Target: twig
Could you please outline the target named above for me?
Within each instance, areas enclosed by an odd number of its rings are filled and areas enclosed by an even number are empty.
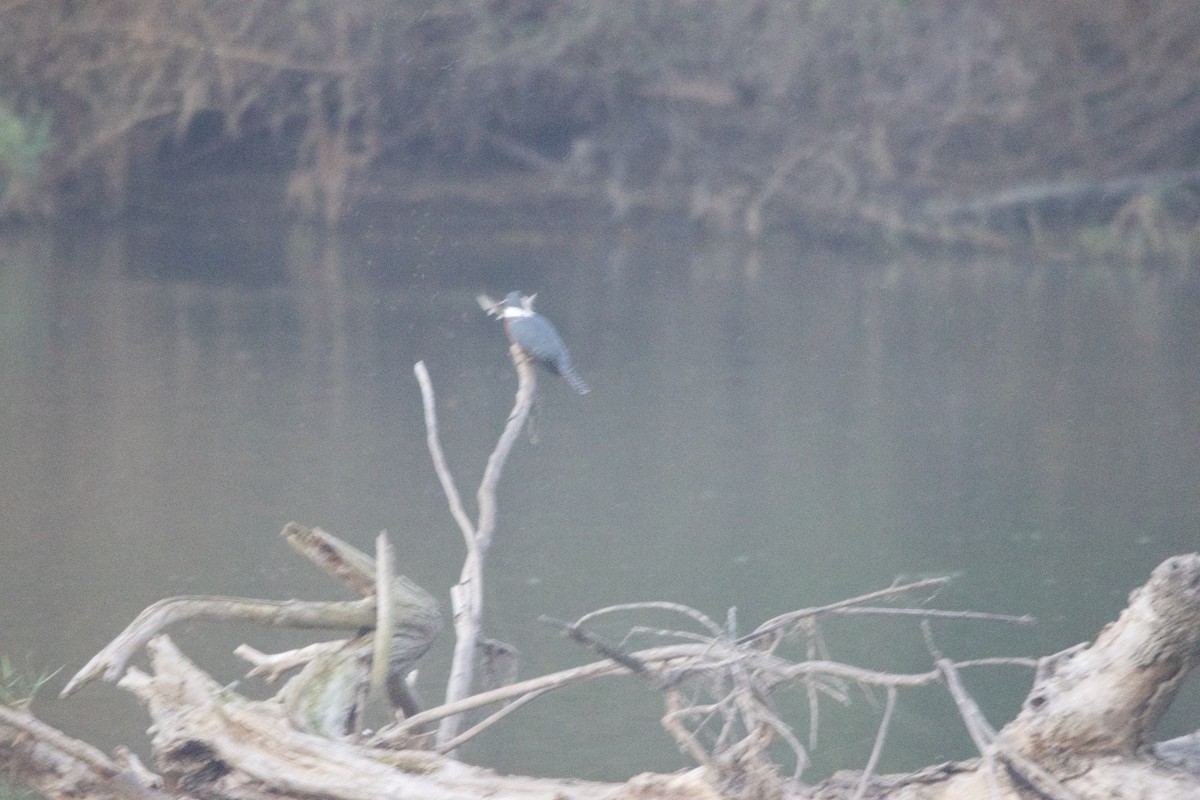
[[[793,611],[768,620],[752,632],[741,637],[736,641],[740,644],[758,639],[796,622],[811,617],[818,616],[859,604],[867,601],[924,588],[943,585],[949,582],[949,577],[938,577],[886,588],[824,606]]]
[[[530,413],[536,388],[536,373],[532,362],[517,345],[513,343],[510,347],[510,353],[518,375],[518,386],[512,411],[494,450],[488,459],[477,494],[479,513],[477,535],[481,551],[485,553],[490,546],[496,526],[496,489],[504,464]]]
[[[376,738],[376,743],[385,746],[401,740],[412,730],[426,724],[492,704],[513,700],[532,693],[538,693],[605,676],[620,674],[628,668],[606,659],[477,694],[424,711],[381,731]],[[817,676],[885,687],[924,686],[935,684],[942,680],[939,670],[913,674],[880,672],[827,660],[793,664],[782,661],[772,676],[775,683]],[[632,656],[653,667],[665,667],[673,662],[713,657],[714,648],[710,645],[681,644],[636,651]],[[730,655],[728,647],[718,647],[716,655],[724,658]]]
[[[542,689],[530,692],[506,705],[496,712],[477,723],[451,740],[434,748],[435,752],[444,753],[451,752],[472,738],[501,720],[521,707],[539,697],[551,688]]]
[[[913,616],[926,618],[951,619],[998,622],[1019,625],[1031,625],[1037,623],[1037,618],[1030,615],[1016,616],[983,612],[912,608],[901,608],[856,606],[854,607],[836,609],[826,612],[842,616],[859,615],[892,616]]]
[[[621,643],[621,647],[636,636],[648,636],[663,639],[671,638],[695,642],[710,642],[715,639],[711,635],[689,631],[646,627],[647,626],[632,626],[623,638]]]
[[[437,476],[441,484],[451,512],[464,538],[467,552],[459,582],[451,590],[451,596],[456,645],[452,659],[446,693],[446,704],[450,703],[469,692],[474,664],[475,645],[480,632],[482,593],[482,556],[476,529],[465,511],[453,477],[448,468],[439,439],[435,400],[432,385],[424,363],[420,361],[413,366],[422,394],[428,446]],[[461,717],[453,716],[442,719],[436,739],[440,742],[453,738],[461,724]]]
[[[648,680],[656,685],[660,683],[658,676],[652,673],[645,662],[605,642],[582,626],[570,623],[542,614],[538,621],[556,626],[568,638],[625,667],[635,674]]]
[[[796,763],[792,776],[792,780],[798,780],[804,769],[811,765],[811,761],[805,748],[790,727],[775,715],[770,713],[768,720],[779,736],[786,742],[796,758]]]
[[[877,766],[887,734],[895,707],[897,695],[896,686],[887,686],[887,697],[883,714],[872,751],[860,778],[853,800],[860,800],[864,797],[869,781]]]
[[[931,652],[935,652],[937,669],[943,680],[967,729],[968,733],[985,762],[987,779],[990,793],[993,797],[999,797],[999,790],[995,768],[995,752],[992,746],[997,735],[976,704],[966,691],[952,662],[942,657],[931,646]],[[927,633],[926,639],[931,640]]]
[[[434,394],[430,378],[423,361],[419,361],[413,366],[422,394],[425,421],[427,432],[427,443],[436,473],[450,507],[450,512],[463,534],[469,551],[474,548],[475,542],[475,529],[463,507],[454,479],[447,466],[446,460],[440,443]]]
[[[994,797],[999,795],[995,766],[996,756],[1000,756],[1047,800],[1078,800],[1078,796],[1038,764],[999,740],[996,732],[963,685],[958,670],[964,664],[958,664],[944,657],[934,643],[931,627],[927,621],[923,621],[921,627],[928,649],[935,659],[935,665],[965,724],[969,734],[986,763],[989,788]]]
[[[818,744],[820,715],[819,694],[816,681],[805,681],[805,693],[809,708],[809,748],[815,750]],[[818,658],[828,659],[828,651],[817,619],[811,619],[804,622],[807,635],[805,644],[807,660],[814,660]]]
[[[233,653],[254,666],[245,677],[254,677],[263,676],[266,681],[271,682],[278,680],[282,673],[290,669],[302,666],[317,658],[341,649],[351,640],[344,639],[317,643],[276,654],[266,654],[247,644],[240,644]]]
[[[1038,668],[1038,659],[1025,657],[986,657],[988,658],[970,659],[954,662],[956,668],[960,670],[967,667],[986,666],[1021,666],[1033,669]]]
[[[927,648],[934,659],[936,668],[951,695],[972,739],[981,755],[986,755],[995,739],[996,732],[963,686],[956,665],[950,660],[945,658],[934,642],[931,626],[924,621],[921,626]]]
[[[778,680],[796,680],[813,675],[831,676],[851,681],[867,686],[907,686],[912,687],[929,685],[937,682],[939,674],[936,670],[924,673],[895,673],[881,672],[833,661],[807,661],[793,664],[787,664],[778,671]]]
[[[708,751],[698,740],[695,734],[682,723],[682,718],[704,713],[712,714],[718,710],[720,703],[709,706],[684,706],[680,694],[677,690],[669,690],[665,697],[666,711],[660,723],[674,737],[679,748],[690,755],[699,764],[706,767],[711,765]],[[703,726],[703,722],[697,729]]]
[[[407,719],[402,723],[381,731],[378,737],[379,744],[386,745],[399,740],[412,729],[427,723],[496,703],[512,700],[531,692],[559,688],[598,677],[624,672],[626,668],[606,659],[600,661],[542,676],[481,693],[430,709]],[[634,656],[651,663],[667,663],[676,659],[694,657],[704,654],[707,649],[696,644],[668,646],[635,652]]]
[[[638,610],[659,609],[677,612],[694,620],[709,630],[713,637],[721,637],[725,632],[725,628],[698,610],[682,604],[662,601],[643,601],[611,605],[585,614],[575,621],[575,625],[581,625],[599,616],[627,610]]]

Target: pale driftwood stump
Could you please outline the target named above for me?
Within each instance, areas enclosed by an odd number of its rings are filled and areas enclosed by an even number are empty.
[[[1080,645],[1041,660],[1035,682],[1018,717],[1002,729],[989,750],[973,769],[945,776],[930,783],[909,783],[879,796],[919,800],[962,798],[1025,798],[1029,797],[1146,800],[1195,800],[1200,797],[1200,773],[1186,767],[1189,757],[1195,766],[1198,753],[1195,740],[1177,740],[1170,762],[1157,756],[1151,746],[1155,728],[1189,671],[1200,662],[1200,553],[1170,557],[1155,569],[1148,583],[1130,593],[1129,604],[1116,621],[1106,626],[1094,643]]]

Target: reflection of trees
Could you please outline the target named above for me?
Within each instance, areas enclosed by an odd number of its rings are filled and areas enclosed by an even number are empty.
[[[363,193],[369,172],[389,163],[481,168],[497,158],[552,173],[563,183],[583,177],[603,181],[614,208],[663,202],[755,235],[780,212],[935,237],[998,243],[979,222],[1040,225],[1029,209],[1113,213],[1124,201],[1192,182],[1189,174],[1101,191],[1115,177],[1190,167],[1192,134],[1200,121],[1200,92],[1194,81],[1200,54],[1188,38],[1200,22],[1200,8],[1189,2],[1096,5],[1080,1],[1015,7],[991,4],[703,3],[465,2],[359,0],[303,3],[104,0],[92,3],[12,1],[7,6],[2,76],[23,103],[55,109],[55,157],[47,159],[43,187],[60,202],[121,207],[138,181],[162,175],[168,161],[210,162],[223,154],[287,169],[287,202],[307,215],[337,222]],[[963,198],[1067,176],[1075,182],[1006,195],[1003,202],[963,204]],[[1120,222],[1141,225],[1151,247],[1163,224],[1143,199]],[[1156,201],[1175,214],[1186,204],[1173,195]]]

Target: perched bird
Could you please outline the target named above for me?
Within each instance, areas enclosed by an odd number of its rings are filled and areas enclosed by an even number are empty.
[[[513,291],[493,311],[502,319],[508,339],[517,345],[531,358],[551,372],[562,376],[578,394],[587,394],[590,389],[574,368],[568,349],[552,323],[545,317],[532,310],[532,297],[523,297],[520,292]]]

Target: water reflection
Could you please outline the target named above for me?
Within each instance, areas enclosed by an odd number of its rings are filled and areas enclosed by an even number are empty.
[[[392,530],[405,572],[437,594],[456,578],[462,548],[428,464],[412,363],[424,358],[437,388],[447,451],[464,493],[471,494],[509,406],[513,383],[503,338],[474,305],[475,292],[538,291],[595,391],[585,399],[545,381],[532,439],[519,443],[502,484],[500,529],[489,567],[489,633],[522,649],[525,676],[589,659],[534,621],[541,612],[566,617],[617,601],[670,598],[720,617],[735,604],[745,627],[785,609],[830,601],[888,584],[899,573],[959,572],[944,605],[1038,615],[1044,623],[1033,632],[946,625],[939,642],[950,655],[1043,654],[1093,636],[1162,557],[1196,548],[1200,461],[1200,289],[1183,276],[1057,265],[905,260],[877,264],[780,238],[751,253],[667,226],[637,230],[545,227],[532,221],[466,219],[432,213],[340,238],[311,232],[165,225],[11,234],[0,270],[0,441],[7,463],[0,489],[0,649],[74,671],[145,605],[163,596],[199,592],[275,597],[339,597],[339,590],[289,553],[276,534],[289,518],[323,526],[366,547],[379,528]],[[683,764],[658,726],[657,700],[642,687],[610,683],[535,704],[476,745],[471,756],[501,769],[614,778]],[[893,769],[969,754],[948,703],[929,692],[902,699],[896,722],[906,734],[883,766]],[[42,702],[46,718],[103,745],[142,740],[143,716],[124,692],[100,686],[67,703]],[[923,669],[929,660],[912,627],[859,622],[829,631],[836,657],[881,667]],[[304,637],[195,624],[173,634],[224,681],[240,673],[228,651],[241,640],[284,648]],[[857,767],[869,749],[877,712],[866,703],[846,716],[825,716],[819,768]],[[994,673],[968,679],[996,723],[1011,716],[1030,676]],[[450,644],[444,641],[425,669],[425,694],[437,698]]]

